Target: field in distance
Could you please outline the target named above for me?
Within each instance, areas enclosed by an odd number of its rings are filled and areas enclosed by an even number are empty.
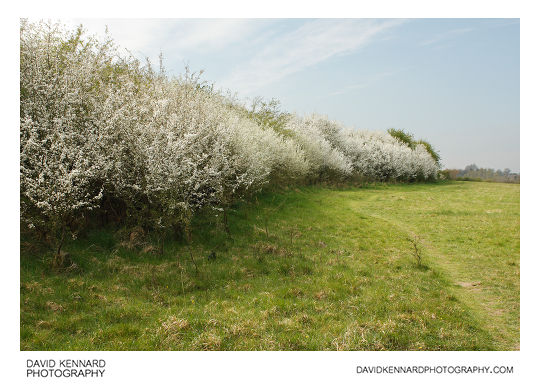
[[[48,252],[23,239],[21,246],[21,350],[519,350],[520,285],[519,185],[471,182],[448,182],[431,184],[400,184],[338,189],[310,187],[260,195],[254,202],[237,205],[229,214],[230,238],[215,213],[197,217],[192,245],[172,238],[165,243],[163,256],[156,253],[157,243],[143,234],[133,235],[132,230],[113,228],[94,230],[66,245],[74,266],[61,273],[50,269]]]

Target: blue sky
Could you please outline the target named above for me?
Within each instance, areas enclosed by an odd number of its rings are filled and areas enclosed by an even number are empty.
[[[119,46],[128,49],[136,56],[148,57],[155,63],[160,52],[164,53],[166,69],[172,75],[181,73],[187,63],[192,70],[204,70],[204,78],[220,88],[232,90],[243,100],[256,96],[279,99],[285,110],[302,114],[317,112],[355,128],[377,130],[401,128],[429,141],[441,152],[444,167],[462,168],[471,163],[484,167],[519,170],[520,101],[519,96],[520,19],[253,19],[216,19],[76,19],[66,20],[67,24],[83,24],[90,33],[103,34],[106,25]]]

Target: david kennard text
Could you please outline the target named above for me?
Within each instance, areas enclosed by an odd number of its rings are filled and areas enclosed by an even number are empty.
[[[53,360],[55,359],[39,360],[27,359],[27,377],[104,377],[106,361],[102,359],[85,360],[79,359],[65,359]]]

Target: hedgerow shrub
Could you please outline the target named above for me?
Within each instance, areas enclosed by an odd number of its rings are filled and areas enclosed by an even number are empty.
[[[86,210],[91,210],[99,206],[103,191],[102,179],[104,168],[99,148],[101,135],[94,122],[94,107],[101,95],[102,74],[108,61],[98,53],[108,48],[107,43],[99,49],[92,41],[82,42],[80,29],[67,36],[61,33],[57,26],[33,26],[23,23],[21,27],[20,137],[21,216],[30,227],[48,228],[57,238],[56,250],[59,256],[66,233],[75,226],[78,218]]]
[[[302,150],[309,165],[308,175],[319,179],[326,178],[341,178],[351,175],[352,169],[351,165],[347,158],[339,149],[333,141],[339,139],[340,129],[331,122],[324,118],[314,115],[309,117],[301,118],[295,116],[288,121],[285,127],[293,133],[294,139]]]
[[[425,143],[411,147],[389,134],[351,130],[325,117],[315,115],[303,117],[281,112],[276,101],[266,102],[259,100],[249,109],[219,92],[189,71],[177,77],[166,76],[162,64],[157,71],[149,64],[144,65],[132,56],[120,54],[111,40],[84,36],[82,29],[67,32],[59,26],[41,23],[31,24],[23,21],[21,25],[20,46],[21,51],[20,96],[21,223],[46,232],[55,237],[58,255],[66,234],[79,232],[90,210],[106,211],[121,207],[126,220],[158,232],[162,240],[168,230],[180,227],[188,233],[193,215],[204,207],[222,211],[235,201],[250,196],[269,184],[283,185],[307,181],[340,181],[358,177],[376,180],[414,180],[435,178],[439,166],[432,156],[432,148]]]
[[[313,115],[305,118],[293,117],[284,127],[293,132],[295,137],[310,163],[311,173],[320,178],[344,178],[358,176],[374,180],[400,180],[433,179],[437,176],[438,166],[423,146],[416,146],[412,148],[387,133],[371,132],[348,129],[339,123],[322,116]]]

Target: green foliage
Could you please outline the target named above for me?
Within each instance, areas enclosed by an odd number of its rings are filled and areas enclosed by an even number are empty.
[[[247,115],[259,124],[264,127],[272,129],[283,136],[288,137],[292,137],[292,132],[291,132],[285,128],[285,124],[290,117],[289,113],[282,111],[281,105],[280,101],[274,98],[266,102],[262,97],[257,97],[252,100],[252,104],[249,110],[247,110]]]
[[[387,130],[390,135],[398,140],[412,149],[416,148],[416,142],[414,141],[414,137],[412,134],[408,133],[401,129],[397,129],[391,128]]]

